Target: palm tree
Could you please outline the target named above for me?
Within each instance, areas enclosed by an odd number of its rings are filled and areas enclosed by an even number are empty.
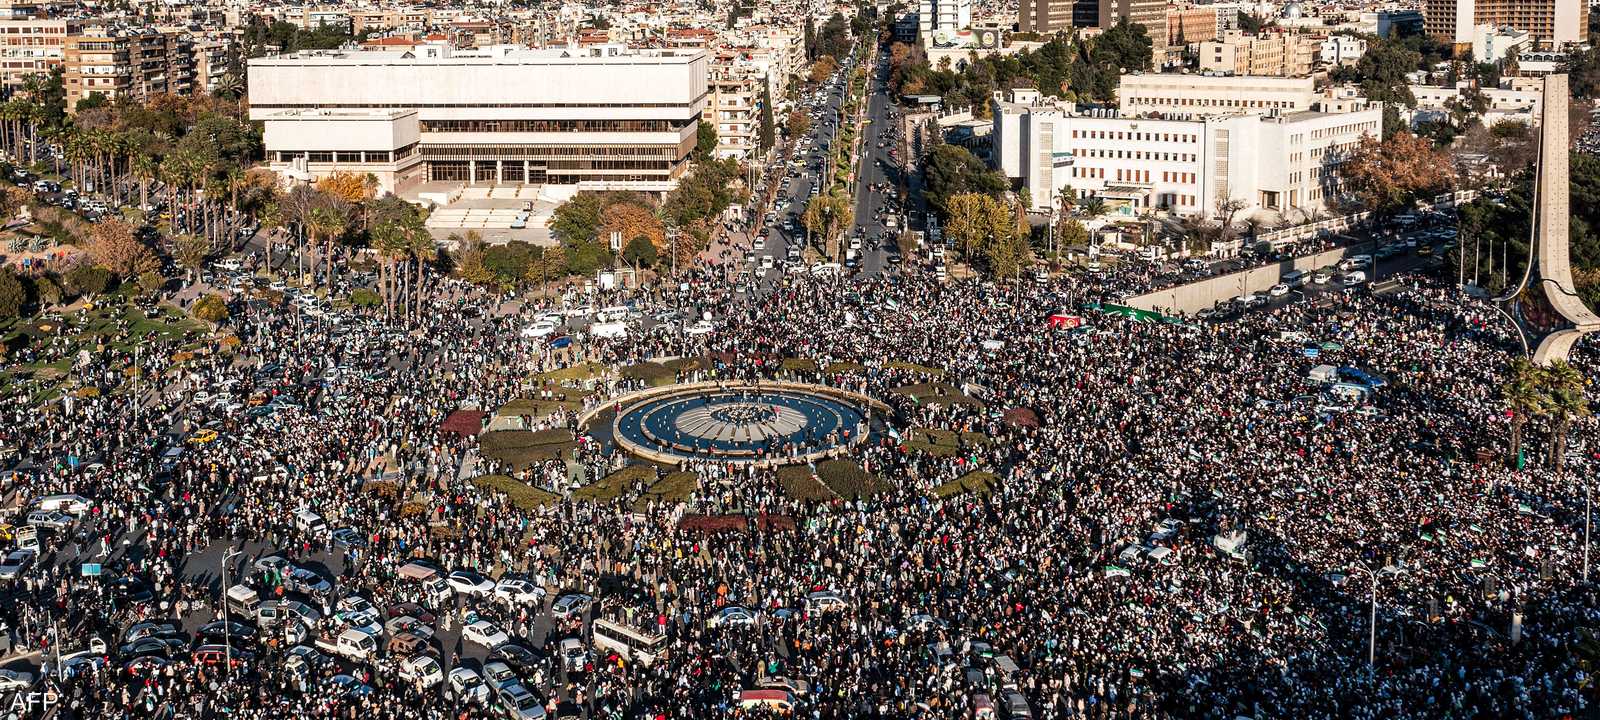
[[[1508,461],[1514,466],[1518,465],[1521,456],[1524,427],[1534,416],[1544,415],[1550,402],[1545,389],[1543,370],[1526,359],[1517,359],[1512,364],[1510,376],[1501,389],[1501,395],[1511,414],[1511,431]]]
[[[1080,205],[1085,216],[1092,218],[1098,217],[1104,213],[1106,209],[1104,201],[1099,196],[1092,196],[1081,203]]]
[[[1585,391],[1589,381],[1583,373],[1565,361],[1557,360],[1542,370],[1549,401],[1548,410],[1555,418],[1554,436],[1550,445],[1550,462],[1558,474],[1564,469],[1565,452],[1573,418],[1586,417],[1591,413]]]
[[[333,280],[332,271],[333,244],[346,231],[348,224],[345,214],[334,204],[329,196],[323,195],[327,200],[312,208],[305,219],[305,227],[314,246],[319,242],[325,243],[325,249],[318,249],[326,266],[327,280],[331,286]]]

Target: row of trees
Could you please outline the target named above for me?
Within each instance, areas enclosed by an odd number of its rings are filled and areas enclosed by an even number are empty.
[[[1025,219],[1022,206],[1008,199],[982,193],[962,193],[948,199],[945,233],[962,248],[963,255],[969,263],[981,260],[992,274],[1006,278],[1015,277],[1029,258],[1029,226]]]
[[[942,62],[937,68],[930,65],[923,50],[913,45],[897,43],[890,47],[891,86],[900,94],[940,94],[948,107],[972,107],[979,116],[986,116],[988,100],[994,90],[1027,83],[1047,95],[1084,102],[1100,102],[1113,100],[1121,73],[1151,69],[1153,44],[1144,26],[1124,21],[1092,39],[1078,39],[1075,34],[1059,34],[1037,49],[1006,55],[973,56],[954,65]]]
[[[1573,421],[1591,414],[1585,393],[1589,381],[1581,371],[1564,361],[1557,361],[1548,366],[1538,366],[1525,359],[1513,361],[1510,374],[1501,389],[1501,395],[1511,414],[1510,460],[1519,465],[1522,460],[1524,432],[1529,422],[1537,418],[1547,419],[1551,424],[1550,442],[1547,447],[1548,465],[1558,472],[1564,469],[1567,441]]]

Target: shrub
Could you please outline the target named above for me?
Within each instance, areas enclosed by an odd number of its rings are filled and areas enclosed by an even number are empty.
[[[158,272],[154,271],[147,271],[137,276],[137,286],[140,294],[147,296],[155,294],[165,283],[166,278]]]
[[[382,298],[375,292],[369,289],[363,288],[358,288],[350,293],[350,300],[353,306],[358,307],[375,307],[382,303]]]
[[[9,270],[0,268],[0,319],[6,319],[18,317],[27,299],[27,289],[22,280]]]
[[[363,484],[362,490],[378,497],[392,501],[398,498],[399,494],[399,489],[397,484],[393,482],[379,480],[377,481],[369,481]]]
[[[865,367],[859,363],[843,361],[830,362],[825,371],[830,374],[852,373],[864,371]]]
[[[218,295],[210,294],[196,300],[191,309],[191,314],[197,319],[211,323],[219,323],[230,317],[226,302]]]
[[[843,499],[856,499],[873,496],[889,491],[892,487],[876,475],[866,471],[853,460],[835,459],[821,462],[817,468],[817,474],[822,482]]]
[[[812,372],[817,370],[817,365],[815,361],[807,358],[786,358],[782,360],[781,367],[783,370],[793,372]]]
[[[63,280],[68,290],[77,295],[94,296],[106,292],[112,285],[114,278],[110,271],[100,267],[88,265],[80,265],[67,273]]]

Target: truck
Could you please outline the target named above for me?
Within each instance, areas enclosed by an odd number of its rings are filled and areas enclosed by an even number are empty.
[[[376,660],[378,655],[378,646],[373,636],[355,629],[346,629],[335,637],[318,637],[314,642],[315,646],[324,651],[344,658],[352,662],[369,663]]]

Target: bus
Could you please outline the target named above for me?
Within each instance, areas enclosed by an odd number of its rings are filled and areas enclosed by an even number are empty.
[[[648,665],[665,656],[666,638],[659,634],[606,619],[596,619],[593,624],[593,643],[595,647],[611,650],[623,658],[644,665]]]

